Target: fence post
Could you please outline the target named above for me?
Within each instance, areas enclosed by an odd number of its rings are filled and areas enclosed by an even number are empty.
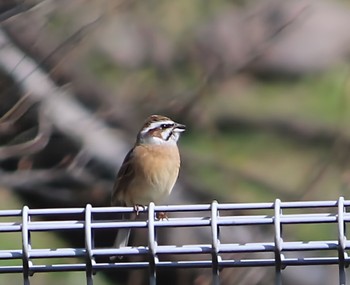
[[[154,224],[155,218],[155,211],[154,209],[155,205],[152,201],[149,205],[148,210],[148,235],[149,241],[148,239],[149,255],[150,259],[149,274],[149,284],[152,285],[156,285],[156,265],[158,261],[158,259],[156,249],[157,245],[156,236],[156,232]]]
[[[31,247],[30,242],[30,233],[28,227],[28,223],[30,219],[29,214],[28,215],[29,210],[28,206],[24,206],[22,210],[22,229],[21,227],[22,233],[22,253],[23,271],[24,285],[29,285],[30,283],[29,277],[30,275],[30,264],[31,266],[30,259],[30,254],[29,252]]]
[[[282,245],[283,241],[282,236],[282,227],[281,220],[280,220],[282,212],[281,207],[281,201],[280,199],[276,199],[274,205],[274,232],[275,234],[274,239],[275,259],[275,284],[278,285],[282,285],[282,274],[281,272],[283,268],[282,267],[282,262],[284,257],[282,253]]]
[[[217,201],[213,201],[211,205],[211,225],[212,245],[212,263],[213,285],[218,285],[220,284],[219,271],[220,270],[219,265],[220,258],[219,255],[219,228],[217,224],[218,212],[218,205]]]
[[[345,210],[344,203],[344,199],[343,197],[339,197],[338,202],[338,213],[337,217],[338,223],[338,246],[339,268],[339,284],[341,285],[345,285],[346,283],[346,273],[345,269],[346,265],[346,260],[347,254],[345,250],[346,250],[346,239],[345,230],[344,213],[346,209]]]
[[[94,274],[93,270],[93,266],[95,262],[92,252],[93,244],[93,240],[94,240],[91,226],[92,218],[91,210],[92,208],[91,204],[87,204],[85,208],[85,221],[84,225],[85,229],[85,243],[86,257],[85,255],[86,261],[86,279],[87,285],[93,285],[93,274]]]

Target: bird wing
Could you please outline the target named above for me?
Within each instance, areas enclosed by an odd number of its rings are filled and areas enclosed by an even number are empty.
[[[125,206],[125,198],[122,198],[125,196],[125,192],[128,187],[129,184],[132,180],[135,174],[134,168],[131,165],[131,163],[133,155],[133,150],[135,149],[131,149],[125,157],[121,167],[118,172],[113,188],[111,203],[112,206],[118,205]]]

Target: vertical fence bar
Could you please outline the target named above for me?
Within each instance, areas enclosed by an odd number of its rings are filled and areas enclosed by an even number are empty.
[[[344,199],[343,197],[339,197],[338,202],[338,233],[338,246],[339,268],[339,284],[341,285],[345,285],[346,283],[346,273],[345,269],[346,265],[346,259],[347,255],[345,249],[346,251],[346,240],[345,229],[344,214],[345,210],[344,203]]]
[[[280,219],[281,215],[281,201],[280,199],[276,199],[274,205],[274,224],[275,234],[274,238],[275,248],[274,246],[275,252],[275,284],[278,285],[282,285],[282,274],[281,272],[283,268],[282,267],[283,254],[282,253],[282,245],[283,241],[281,235],[282,231],[282,227]]]
[[[22,252],[23,272],[23,284],[25,285],[29,285],[30,283],[29,277],[30,275],[30,252],[29,254],[30,248],[30,234],[28,228],[29,216],[28,211],[29,213],[29,208],[25,205],[22,210],[22,226],[21,231],[22,229]]]
[[[156,285],[156,265],[158,261],[158,259],[156,249],[157,245],[156,238],[156,232],[154,224],[155,218],[155,205],[152,201],[149,205],[148,210],[148,234],[149,242],[148,240],[149,254],[150,259],[149,274],[149,284],[152,285]]]
[[[211,205],[211,225],[212,245],[212,271],[213,279],[212,284],[214,285],[218,285],[220,284],[219,271],[220,270],[219,265],[220,258],[219,255],[219,228],[217,223],[218,213],[218,205],[217,201],[213,201]]]
[[[94,274],[93,270],[93,266],[95,262],[92,252],[93,244],[93,237],[91,225],[92,220],[92,216],[91,212],[92,206],[89,204],[87,204],[85,210],[85,241],[86,257],[85,255],[86,263],[86,281],[87,285],[93,285],[93,274]]]

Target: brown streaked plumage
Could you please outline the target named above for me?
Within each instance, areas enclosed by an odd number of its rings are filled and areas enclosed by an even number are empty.
[[[118,173],[113,189],[111,204],[122,206],[132,206],[136,208],[139,206],[147,205],[151,202],[159,203],[169,195],[177,179],[180,166],[180,155],[176,144],[181,132],[185,131],[185,126],[174,122],[170,119],[166,117],[158,115],[151,115],[145,122],[138,134],[134,147],[128,152]],[[126,246],[129,238],[130,229],[119,229],[115,243],[115,247],[119,247]],[[137,216],[133,214],[129,219],[133,219]]]

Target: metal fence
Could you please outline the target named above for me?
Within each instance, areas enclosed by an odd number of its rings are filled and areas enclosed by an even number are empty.
[[[30,276],[39,272],[70,271],[86,271],[86,284],[93,284],[93,275],[97,272],[105,270],[132,269],[148,268],[149,272],[150,284],[156,284],[156,271],[165,268],[212,268],[213,276],[213,284],[220,284],[220,269],[227,267],[249,267],[270,266],[275,268],[275,284],[282,284],[282,271],[290,266],[327,265],[339,265],[339,284],[346,284],[346,274],[345,270],[350,261],[347,252],[350,248],[350,244],[347,240],[345,230],[346,223],[350,221],[350,214],[346,212],[346,208],[350,206],[350,201],[341,197],[336,201],[282,202],[278,199],[270,203],[243,203],[221,204],[215,201],[210,204],[156,206],[152,203],[142,211],[148,212],[147,219],[131,221],[113,220],[97,220],[93,217],[102,213],[130,213],[134,208],[114,207],[93,207],[87,204],[85,208],[29,209],[26,205],[20,210],[0,210],[0,235],[7,232],[20,232],[22,237],[22,249],[8,250],[0,249],[0,260],[18,259],[21,265],[10,265],[0,266],[0,273],[23,273],[24,284],[30,284]],[[126,228],[148,228],[148,246],[142,246],[118,248],[94,248],[94,231],[99,229]],[[85,248],[57,248],[53,249],[31,248],[31,233],[47,231],[62,231],[63,230],[78,230],[84,232],[85,240]],[[211,244],[175,245],[169,244],[160,246],[157,242],[157,229],[169,227],[207,227],[211,234]],[[282,230],[287,224],[319,224],[330,223],[337,227],[337,240],[283,241]],[[274,239],[268,242],[240,243],[226,243],[220,242],[220,231],[223,227],[254,226],[271,225],[274,230]],[[127,262],[118,260],[101,263],[95,261],[98,256],[115,256],[118,255],[149,255],[149,261]],[[225,258],[224,253],[256,253],[267,252],[272,254],[272,258],[249,258],[239,259]],[[63,258],[72,258],[72,262],[67,264],[35,264],[39,258]],[[182,217],[157,220],[154,215],[158,212],[183,212]],[[183,256],[190,255],[192,259],[173,261],[163,259],[164,254],[179,254]],[[68,215],[81,215],[81,219],[75,220],[63,219]],[[205,254],[210,257],[206,260],[196,260],[196,255]],[[76,257],[81,257],[82,263],[76,263]],[[298,255],[296,257],[287,256],[291,252]],[[328,252],[323,256],[319,256],[318,252]],[[8,221],[8,216],[19,221]],[[197,217],[190,214],[197,212]],[[244,213],[236,216],[236,212]],[[307,252],[316,254],[310,256]],[[62,215],[62,219],[56,219]]]

